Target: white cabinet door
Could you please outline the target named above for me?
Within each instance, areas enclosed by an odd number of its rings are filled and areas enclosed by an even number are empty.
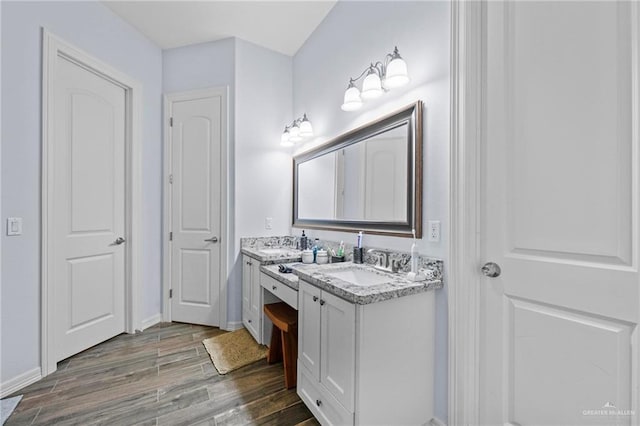
[[[481,262],[497,262],[502,268],[501,276],[484,279],[481,286],[479,408],[480,424],[636,424],[638,420],[638,325],[640,321],[638,260],[639,138],[639,37],[640,9],[637,2],[487,2],[488,56],[486,131],[483,158],[482,234],[484,257]],[[588,414],[598,410],[637,414],[603,417]]]
[[[250,289],[251,283],[251,260],[248,256],[243,256],[242,279],[242,303],[243,311],[248,312],[250,311],[250,299],[251,293]]]
[[[255,287],[254,283],[257,282],[259,287],[259,279],[253,277],[258,274],[256,267],[259,271],[259,262],[247,256],[243,256],[242,298],[243,302],[243,323],[258,343],[260,343],[260,333],[259,335],[260,326],[259,321],[260,317],[252,307],[254,304],[254,298],[256,293],[254,287]]]
[[[261,314],[262,304],[260,280],[260,263],[256,260],[251,260],[251,271],[250,294],[250,310],[253,316],[260,317]]]
[[[320,300],[321,290],[300,280],[299,286],[298,299],[299,310],[298,315],[298,360],[312,375],[316,381],[320,381]]]
[[[354,405],[355,337],[355,305],[328,293],[323,291],[320,300],[321,309],[320,316],[321,325],[320,332],[320,381],[331,394],[349,411],[353,411]]]
[[[262,343],[262,334],[261,317],[262,301],[260,285],[260,262],[248,256],[242,256],[242,322],[247,329],[258,343]]]

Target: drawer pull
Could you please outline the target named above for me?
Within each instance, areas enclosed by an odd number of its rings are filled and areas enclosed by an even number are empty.
[[[318,297],[317,296],[313,296],[313,300],[314,302],[318,301]]]
[[[275,286],[272,286],[272,290],[277,290],[277,286],[273,285]]]
[[[319,408],[322,404],[323,403],[319,400],[316,400],[316,404]]]
[[[325,303],[325,301],[321,299],[320,301],[320,305],[324,305]]]

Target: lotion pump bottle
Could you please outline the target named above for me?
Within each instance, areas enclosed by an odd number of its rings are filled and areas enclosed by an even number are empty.
[[[411,252],[410,250],[411,258],[411,271],[414,275],[418,273],[418,260],[419,262],[417,247],[415,239],[411,247]]]
[[[411,248],[411,271],[408,273],[407,278],[412,281],[421,281],[426,280],[426,276],[418,271],[419,257],[416,241],[415,232],[414,228],[413,233],[414,240]]]
[[[300,239],[300,249],[302,250],[306,250],[308,247],[308,240],[306,235],[305,234],[305,230],[303,230],[302,233],[302,235]]]

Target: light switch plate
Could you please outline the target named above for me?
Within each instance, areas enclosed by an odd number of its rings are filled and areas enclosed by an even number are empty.
[[[21,235],[22,233],[22,218],[13,217],[9,217],[8,219],[7,217],[7,234],[8,236],[12,236]]]
[[[429,221],[428,224],[428,241],[431,242],[439,242],[440,240],[440,221]]]
[[[273,225],[273,218],[269,217],[266,217],[265,220],[265,229],[267,230],[271,230]]]

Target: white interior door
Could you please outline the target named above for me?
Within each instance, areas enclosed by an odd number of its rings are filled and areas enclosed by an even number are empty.
[[[219,325],[220,264],[221,254],[221,198],[222,96],[205,96],[171,102],[171,112],[173,124],[171,128],[171,231],[173,236],[171,243],[171,316],[173,321],[178,321],[215,326]]]
[[[125,236],[125,89],[78,65],[58,56],[56,62],[54,89],[55,112],[53,117],[55,124],[53,151],[54,167],[53,239],[53,291],[55,299],[55,360],[61,360],[123,332],[125,321],[125,244],[115,242]]]
[[[639,97],[638,62],[639,58],[638,9],[637,2],[487,2],[487,100],[485,145],[483,152],[483,262],[496,262],[501,268],[501,276],[482,279],[480,331],[480,419],[483,424],[549,425],[638,424],[638,329],[639,314],[638,237]]]

